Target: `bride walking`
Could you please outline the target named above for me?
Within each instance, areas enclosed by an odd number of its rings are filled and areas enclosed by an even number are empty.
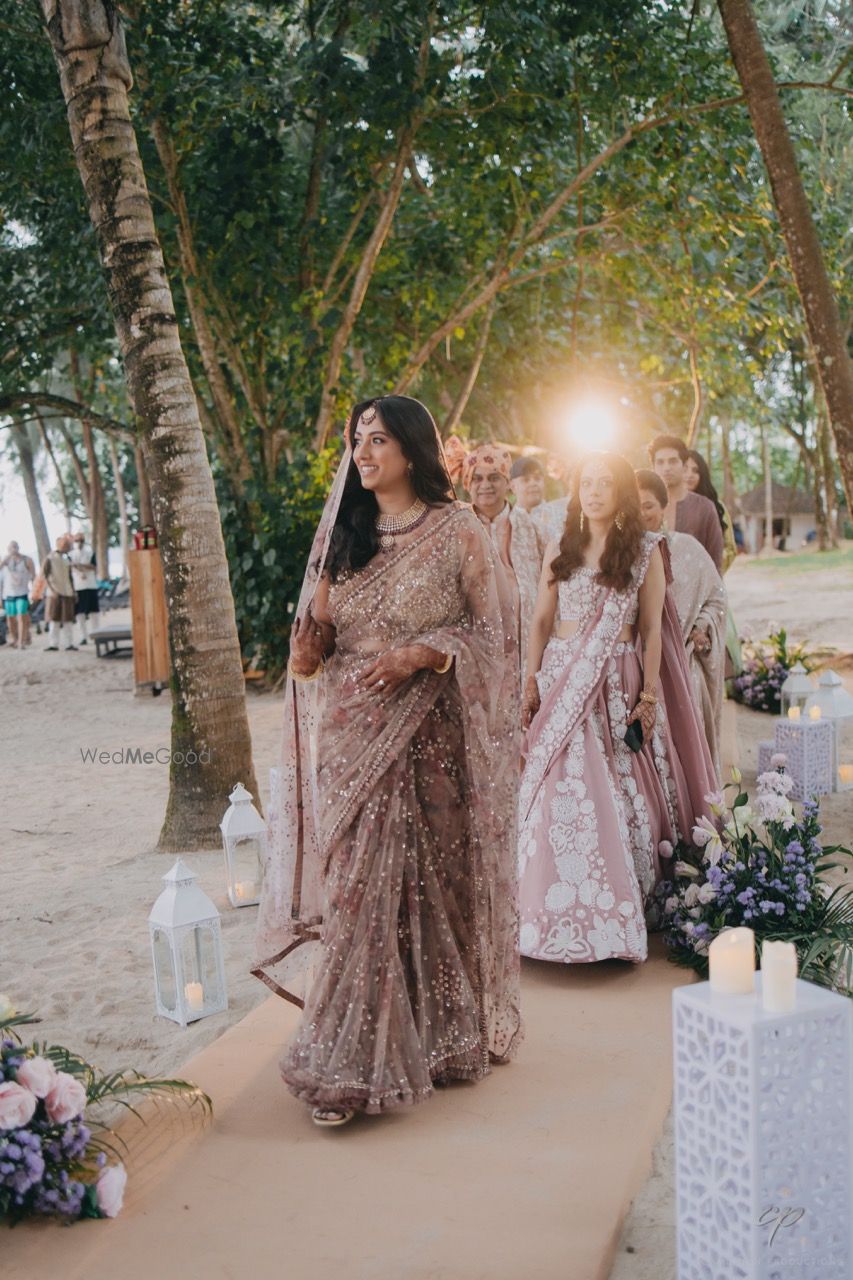
[[[387,396],[356,405],[347,428],[347,449],[317,532],[293,629],[279,791],[271,803],[271,845],[259,917],[260,964],[252,971],[281,996],[302,1003],[285,985],[314,958],[314,978],[305,1001],[302,1021],[280,1064],[290,1091],[311,1106],[317,1124],[341,1125],[357,1110],[373,1113],[421,1102],[438,1082],[484,1077],[492,1061],[510,1058],[520,1037],[514,832],[518,710],[518,676],[513,599],[484,530],[470,509],[455,501],[434,422],[425,407],[409,397]]]
[[[639,962],[647,957],[646,907],[660,871],[659,846],[689,833],[717,779],[693,705],[680,627],[667,587],[668,559],[663,536],[645,532],[634,472],[619,454],[589,454],[577,468],[563,539],[547,548],[529,646],[522,720],[528,729],[519,804],[519,885],[522,955],[573,964],[617,957]]]

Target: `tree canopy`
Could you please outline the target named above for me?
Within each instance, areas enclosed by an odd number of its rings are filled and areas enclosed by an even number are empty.
[[[124,6],[136,128],[220,496],[243,643],[281,651],[309,533],[347,408],[354,399],[395,389],[420,396],[446,428],[563,451],[561,407],[589,390],[611,399],[621,415],[629,453],[662,427],[693,436],[721,466],[720,425],[733,434],[732,464],[745,488],[760,475],[759,431],[770,428],[784,479],[819,464],[820,420],[800,311],[764,172],[716,12],[706,6],[621,0],[472,6],[453,0],[338,0],[248,4],[227,0],[141,0]],[[2,201],[0,412],[31,417],[41,395],[60,394],[87,409],[132,432],[98,260],[68,140],[64,109],[36,5],[11,12],[0,57],[5,94],[0,114],[0,190]],[[849,329],[851,168],[849,35],[838,3],[773,1],[758,8],[831,276]],[[74,357],[85,377],[74,386]]]

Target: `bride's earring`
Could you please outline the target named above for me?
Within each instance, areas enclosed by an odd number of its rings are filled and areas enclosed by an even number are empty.
[[[582,534],[584,532],[585,522],[585,518],[584,513],[582,510],[580,513],[579,525],[579,529]]]
[[[619,532],[622,532],[624,525],[624,520],[623,513],[619,512],[616,516],[614,522],[616,527]]]
[[[409,476],[413,475],[414,468],[412,462],[407,463],[407,471]]]

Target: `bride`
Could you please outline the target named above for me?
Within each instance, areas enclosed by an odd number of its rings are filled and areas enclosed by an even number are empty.
[[[315,971],[300,1026],[284,1053],[280,1072],[291,1091],[311,1107],[317,1124],[341,1125],[358,1110],[373,1113],[421,1102],[438,1082],[484,1077],[492,1062],[512,1057],[520,1037],[514,832],[518,710],[518,676],[513,599],[486,534],[470,509],[455,501],[434,422],[425,407],[409,397],[387,396],[356,405],[347,427],[347,449],[314,542],[292,637],[280,789],[271,806],[271,845],[259,916],[260,961],[253,972],[283,997],[302,1003],[286,985],[314,954]]]
[[[589,454],[577,468],[563,537],[547,549],[529,644],[523,718],[528,729],[519,804],[519,885],[522,955],[572,964],[616,957],[639,962],[647,957],[646,912],[656,881],[661,878],[660,854],[689,833],[717,779],[693,705],[680,627],[667,586],[668,562],[665,539],[644,530],[636,481],[629,463],[617,454]]]

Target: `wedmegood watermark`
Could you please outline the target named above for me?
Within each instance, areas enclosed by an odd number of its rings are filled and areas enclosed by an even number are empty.
[[[165,747],[154,750],[145,750],[139,747],[126,747],[111,751],[80,747],[81,757],[84,763],[90,764],[147,765],[206,765],[211,763],[211,748],[205,748],[198,752],[191,750],[184,752]]]

